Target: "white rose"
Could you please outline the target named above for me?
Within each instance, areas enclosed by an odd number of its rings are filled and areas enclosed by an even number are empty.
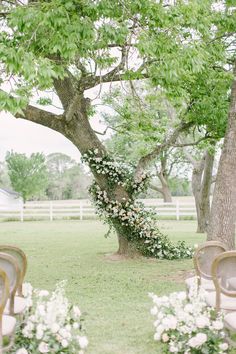
[[[64,338],[61,342],[61,344],[63,348],[67,348],[68,346],[68,341],[65,339]]]
[[[75,322],[74,324],[73,322],[73,329],[75,329],[75,330],[79,328],[79,323]]]
[[[20,348],[20,350],[19,348],[15,354],[28,354],[28,351],[24,348]]]
[[[214,329],[217,330],[222,330],[224,326],[223,322],[218,320],[216,322],[215,320],[212,324]]]
[[[177,298],[178,296],[178,299],[182,301],[186,299],[186,296],[187,298],[186,292],[179,292]]]
[[[60,328],[60,327],[57,323],[53,323],[55,324],[52,324],[51,329],[52,333],[54,334],[58,332]]]
[[[164,333],[162,336],[162,341],[165,343],[169,341],[169,337],[167,333]]]
[[[64,338],[67,338],[68,332],[65,328],[61,328],[59,331],[60,336]]]
[[[196,320],[196,326],[199,328],[203,328],[209,326],[210,322],[208,318],[205,316],[199,316]]]
[[[43,342],[42,341],[39,345],[38,349],[40,353],[49,353],[49,347],[47,343]]]
[[[151,310],[151,312],[150,310],[151,315],[156,315],[158,312],[158,310],[156,306],[154,306]]]
[[[227,343],[223,343],[219,345],[219,348],[224,351],[226,351],[228,349],[229,345]]]
[[[78,342],[80,346],[81,350],[82,349],[86,348],[88,344],[88,340],[87,337],[83,336],[78,338]]]
[[[196,336],[191,338],[188,342],[189,346],[195,348],[199,347],[207,341],[207,335],[204,333],[198,333]]]
[[[175,346],[170,346],[169,349],[170,352],[173,353],[178,353],[178,348],[174,347]]]
[[[193,305],[192,304],[188,304],[184,307],[184,311],[189,312],[193,312]]]
[[[43,338],[44,332],[43,333],[42,329],[38,329],[40,330],[37,330],[36,334],[36,338],[37,340],[41,340]]]
[[[49,292],[46,290],[42,290],[38,293],[39,297],[45,297],[49,295]]]

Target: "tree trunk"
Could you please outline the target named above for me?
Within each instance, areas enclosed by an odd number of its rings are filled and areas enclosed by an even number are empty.
[[[206,232],[209,225],[210,211],[210,194],[211,188],[212,176],[214,161],[214,155],[213,153],[209,153],[209,151],[206,151],[205,158],[205,162],[204,166],[203,177],[201,183],[201,189],[199,205],[199,215],[197,233],[202,233]]]
[[[202,223],[201,220],[202,214],[200,204],[201,206],[201,185],[202,177],[204,166],[204,162],[203,158],[200,162],[196,162],[192,173],[192,189],[195,201],[196,210],[197,216],[197,233],[202,232],[202,231],[204,227],[204,220]]]
[[[192,176],[192,188],[195,201],[197,216],[197,233],[202,233],[206,232],[209,224],[210,210],[210,191],[211,187],[212,175],[214,160],[214,154],[206,151],[201,161],[195,163]]]
[[[117,253],[119,255],[127,257],[134,257],[139,255],[139,252],[138,252],[136,247],[134,246],[133,242],[129,242],[120,232],[121,231],[116,230],[118,237],[118,241],[119,245]]]
[[[163,199],[165,203],[172,203],[172,197],[170,189],[168,185],[164,186],[162,186],[163,194]]]
[[[218,240],[222,242],[230,249],[235,248],[235,230],[236,208],[236,76],[236,61],[234,64],[234,78],[231,90],[231,100],[228,118],[228,123],[219,165],[215,186],[211,210],[210,223],[208,231],[207,240]]]

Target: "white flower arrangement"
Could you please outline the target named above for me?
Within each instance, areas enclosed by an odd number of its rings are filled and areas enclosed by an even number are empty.
[[[149,210],[146,210],[143,204],[135,201],[134,196],[144,190],[147,185],[149,174],[144,172],[138,176],[134,177],[134,171],[133,167],[118,161],[113,160],[109,155],[105,154],[99,155],[98,149],[88,150],[83,156],[83,161],[87,162],[91,168],[95,170],[97,174],[107,175],[109,183],[108,189],[112,197],[114,186],[120,185],[124,187],[129,197],[124,199],[124,201],[118,201],[114,198],[110,198],[106,190],[101,190],[98,184],[94,182],[89,190],[94,200],[97,214],[106,221],[110,227],[107,236],[112,228],[119,229],[124,236],[136,243],[138,249],[144,256],[153,257],[160,259],[172,259],[191,258],[193,254],[193,249],[186,246],[184,242],[179,242],[176,246],[164,235],[159,231],[156,225],[156,214]]]
[[[57,354],[62,353],[79,354],[83,354],[88,344],[88,338],[81,333],[81,313],[78,306],[72,306],[65,295],[65,282],[61,282],[57,286],[55,291],[51,293],[45,290],[39,290],[33,289],[31,285],[27,283],[23,285],[23,295],[27,298],[28,308],[24,316],[24,320],[17,330],[16,334],[14,347],[12,353],[19,354],[33,354],[48,353]]]
[[[151,314],[155,317],[154,325],[155,329],[154,340],[159,341],[163,343],[165,353],[198,354],[220,354],[227,353],[228,349],[228,345],[225,340],[225,335],[223,321],[223,313],[217,313],[211,308],[207,307],[205,300],[205,290],[198,288],[197,283],[190,289],[188,296],[185,292],[176,292],[172,293],[168,296],[159,297],[153,293],[149,294],[153,301],[154,305],[151,310]]]

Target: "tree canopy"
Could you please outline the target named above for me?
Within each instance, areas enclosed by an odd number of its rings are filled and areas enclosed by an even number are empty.
[[[7,154],[6,159],[8,169],[8,173],[10,178],[11,184],[15,191],[19,192],[23,198],[24,202],[31,197],[45,190],[47,182],[47,168],[45,162],[45,158],[43,154],[39,153],[33,153],[29,158],[24,154],[14,153],[16,152],[11,152]]]

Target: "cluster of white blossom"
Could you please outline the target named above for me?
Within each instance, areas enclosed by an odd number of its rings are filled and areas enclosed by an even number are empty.
[[[19,354],[52,353],[56,354],[62,353],[69,353],[84,354],[84,349],[87,347],[88,343],[87,337],[81,334],[81,313],[78,306],[72,306],[65,295],[65,283],[63,282],[58,284],[55,291],[51,293],[45,290],[33,290],[30,284],[25,284],[23,288],[23,294],[27,299],[29,306],[31,305],[26,313],[23,323],[20,327],[16,334],[14,353]]]
[[[183,241],[175,245],[165,236],[159,232],[155,224],[155,215],[150,210],[146,210],[143,204],[138,202],[132,201],[131,199],[120,202],[116,200],[110,200],[106,191],[100,189],[98,185],[94,184],[91,189],[97,209],[97,213],[102,217],[105,217],[108,223],[112,226],[112,222],[118,222],[123,228],[123,234],[127,235],[127,239],[143,240],[142,248],[141,252],[145,255],[162,259],[164,258],[169,259],[190,258],[193,254],[193,249],[186,246]]]
[[[109,155],[105,154],[103,157],[98,155],[99,152],[97,148],[93,150],[88,150],[82,157],[83,161],[89,164],[90,168],[94,169],[98,174],[106,175],[112,183],[123,186],[127,191],[131,190],[133,192],[138,193],[142,192],[146,185],[146,183],[149,178],[149,174],[145,172],[141,173],[134,181],[133,176],[134,171],[132,165],[126,164],[121,161],[112,159]]]
[[[221,354],[226,353],[228,349],[228,345],[225,340],[225,336],[223,320],[223,313],[216,314],[212,308],[207,307],[205,300],[205,291],[197,286],[197,282],[190,290],[188,295],[184,292],[178,292],[172,293],[168,296],[159,297],[154,294],[149,294],[153,301],[154,305],[151,310],[151,314],[155,317],[154,325],[155,329],[154,340],[163,342],[167,353],[177,353],[188,354],[193,353],[197,354],[204,353]]]

